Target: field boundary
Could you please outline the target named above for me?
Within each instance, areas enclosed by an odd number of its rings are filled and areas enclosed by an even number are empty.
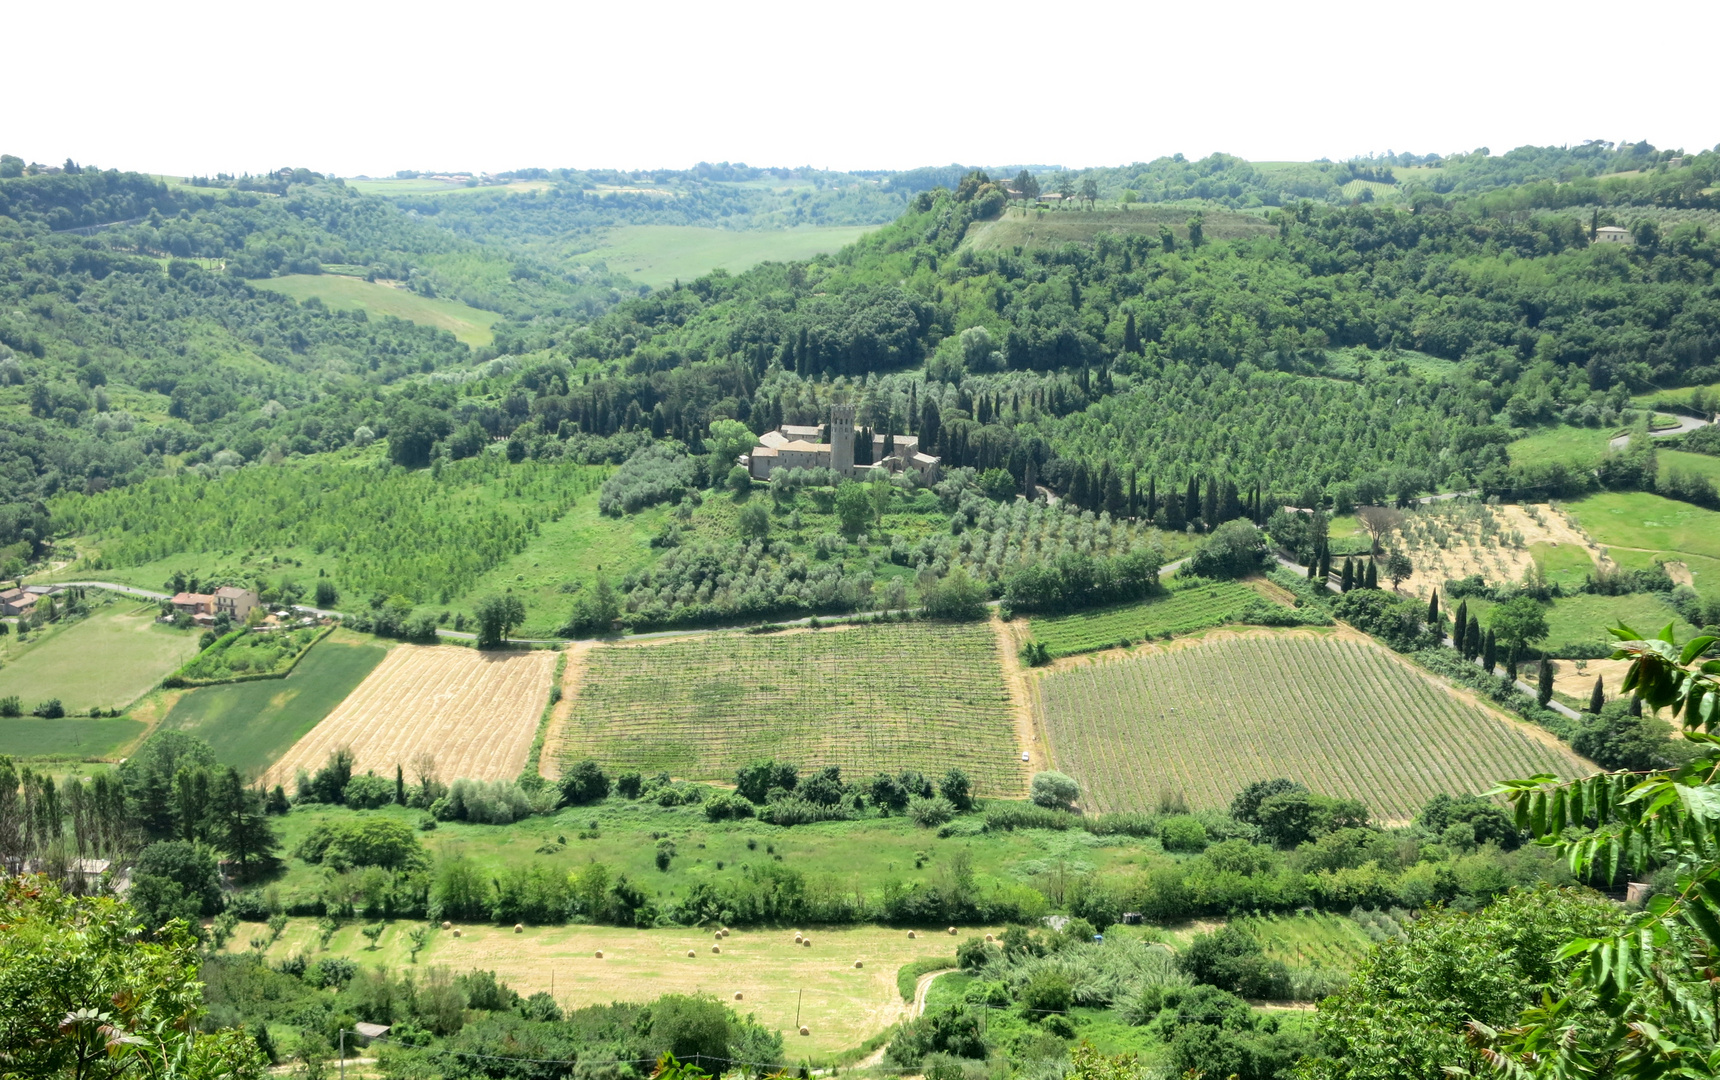
[[[564,662],[558,671],[559,685],[562,689],[561,699],[553,705],[547,727],[543,734],[543,745],[539,748],[538,775],[549,781],[559,779],[562,746],[572,710],[583,686],[588,656],[598,643],[589,640],[573,642],[562,654]],[[548,772],[550,768],[555,768],[555,776]]]
[[[1020,646],[1020,624],[1014,621],[1006,622],[995,617],[988,620],[998,641],[998,661],[1011,702],[1012,720],[1020,752],[1029,755],[1030,772],[1049,770],[1052,766],[1046,738],[1038,717],[1029,679],[1021,664],[1018,653]]]
[[[565,694],[562,685],[568,659],[566,652],[560,650],[552,673],[551,687],[523,768],[520,777],[522,783],[530,782],[535,775],[541,777],[540,764],[549,726],[557,705]]]
[[[248,673],[220,679],[186,679],[178,674],[197,662],[207,653],[213,650],[225,650],[252,630],[248,627],[231,632],[212,644],[209,649],[200,651],[177,670],[164,679],[160,685],[164,689],[192,689],[212,686],[286,678],[312,649],[319,644],[335,629],[337,624],[330,622],[299,652],[283,670],[263,673]]]

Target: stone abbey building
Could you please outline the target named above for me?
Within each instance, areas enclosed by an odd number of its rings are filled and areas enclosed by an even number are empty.
[[[784,425],[761,436],[758,445],[740,459],[755,480],[768,480],[773,471],[783,468],[831,468],[841,477],[865,480],[882,472],[895,473],[909,468],[918,469],[927,483],[936,479],[941,457],[920,453],[917,436],[901,434],[873,434],[869,453],[861,452],[864,462],[856,463],[856,440],[861,431],[855,424],[856,406],[832,404],[831,408],[830,442],[820,442],[821,429],[815,426]]]

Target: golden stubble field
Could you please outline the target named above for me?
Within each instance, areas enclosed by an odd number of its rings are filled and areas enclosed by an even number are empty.
[[[638,929],[585,925],[528,927],[516,935],[511,927],[460,924],[461,937],[438,930],[413,966],[407,952],[408,934],[422,923],[405,920],[389,924],[374,951],[358,933],[358,923],[348,923],[331,941],[331,953],[349,956],[362,965],[385,965],[395,973],[444,965],[453,971],[492,970],[521,995],[549,991],[563,1008],[620,1001],[649,1001],[667,993],[709,993],[772,1030],[783,1031],[788,1061],[809,1053],[825,1055],[853,1048],[909,1015],[912,1006],[900,998],[895,976],[902,965],[929,958],[951,958],[960,939],[997,929],[964,927],[958,937],[922,928],[912,940],[905,929],[870,926],[838,929],[800,928],[812,941],[810,948],[794,945],[795,928],[736,929],[720,940],[709,930],[685,928]],[[294,918],[265,956],[273,962],[301,952],[314,961],[319,955],[314,918]],[[241,925],[227,948],[240,952],[252,938],[268,935],[260,922]],[[795,1023],[797,1012],[811,1034],[799,1037]]]
[[[391,773],[398,763],[410,773],[422,755],[434,756],[435,773],[446,782],[459,777],[483,780],[512,779],[522,771],[549,693],[556,657],[553,651],[483,652],[463,647],[400,645],[320,723],[296,743],[265,775],[265,784],[290,784],[299,768],[314,772],[337,746],[349,745],[356,756],[355,772]]]

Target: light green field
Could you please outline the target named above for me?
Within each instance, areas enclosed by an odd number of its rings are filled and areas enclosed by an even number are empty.
[[[1512,463],[1519,465],[1544,465],[1558,461],[1577,467],[1589,467],[1606,454],[1609,440],[1615,433],[1611,428],[1585,428],[1561,425],[1537,431],[1510,444],[1508,450]]]
[[[1657,456],[1660,478],[1664,480],[1672,470],[1677,470],[1705,477],[1711,482],[1720,487],[1720,457],[1712,455],[1665,449],[1658,449]]]
[[[1720,588],[1720,513],[1651,494],[1636,492],[1604,492],[1567,504],[1567,508],[1592,539],[1610,548],[1609,554],[1623,567],[1649,566],[1656,555],[1685,562],[1693,573],[1697,588],[1706,591]]]
[[[644,225],[607,229],[599,247],[574,257],[584,265],[604,262],[608,268],[654,288],[668,285],[676,280],[689,281],[718,268],[737,274],[765,261],[803,260],[822,253],[834,252],[860,238],[875,226],[835,226],[772,230],[738,231],[690,226]]]
[[[1050,656],[1057,657],[1103,649],[1169,634],[1185,634],[1235,620],[1250,603],[1262,595],[1240,581],[1194,583],[1175,583],[1174,592],[1140,601],[1061,615],[1031,617],[1029,624],[1029,636],[1045,645]]]
[[[1402,186],[1373,181],[1351,180],[1340,187],[1341,196],[1345,199],[1355,199],[1360,197],[1363,191],[1371,191],[1376,200],[1383,201],[1394,198],[1402,192]]]
[[[429,179],[407,179],[382,178],[378,179],[349,179],[344,181],[347,186],[363,193],[387,196],[394,195],[456,194],[489,191],[525,192],[548,189],[554,185],[549,181],[516,181],[503,185],[492,184],[468,187],[463,184]]]
[[[72,758],[110,760],[146,730],[144,723],[127,717],[102,719],[84,718],[63,718],[52,720],[30,717],[0,719],[0,753],[20,758]]]
[[[1656,593],[1634,593],[1615,596],[1585,594],[1557,599],[1547,613],[1549,633],[1544,644],[1557,656],[1562,645],[1581,643],[1609,643],[1613,640],[1606,630],[1622,623],[1644,634],[1656,634],[1671,621],[1680,640],[1686,640],[1695,633],[1695,628],[1686,622]]]
[[[20,646],[15,635],[4,638],[4,667],[0,669],[0,697],[17,695],[27,709],[39,702],[58,697],[67,712],[85,712],[92,707],[119,708],[130,704],[198,651],[198,634],[156,624],[156,606],[127,600],[106,604],[84,619],[32,635],[28,643]],[[91,590],[93,601],[100,590]]]
[[[1373,944],[1361,926],[1352,919],[1326,912],[1310,912],[1248,917],[1231,920],[1231,924],[1249,932],[1259,941],[1269,957],[1283,962],[1291,968],[1316,968],[1348,972],[1363,958]]]
[[[784,1032],[786,1057],[792,1062],[809,1053],[828,1055],[858,1046],[910,1012],[896,989],[896,971],[905,964],[953,952],[953,937],[923,929],[911,940],[906,929],[869,926],[833,929],[805,928],[812,946],[797,946],[795,928],[735,929],[719,940],[711,930],[691,928],[638,929],[585,925],[529,927],[517,934],[509,927],[461,925],[459,938],[439,929],[416,960],[418,969],[441,965],[457,971],[492,970],[521,995],[550,991],[563,1008],[622,1001],[651,1001],[664,994],[711,993],[768,1028]],[[331,938],[330,951],[366,965],[385,965],[395,974],[412,968],[408,937],[422,922],[404,920],[388,924],[373,950],[359,932],[360,922],[349,923]],[[314,918],[291,918],[280,939],[264,955],[274,962],[301,952],[313,960],[320,955]],[[268,938],[264,923],[241,923],[227,947],[242,952],[253,938]],[[796,1015],[811,1034],[797,1035]],[[983,935],[986,927],[966,931]]]
[[[1595,563],[1584,548],[1568,544],[1562,545],[1543,542],[1530,545],[1530,553],[1537,567],[1550,583],[1558,584],[1564,591],[1571,592],[1581,587],[1586,579],[1595,573]]]
[[[331,308],[339,310],[362,309],[374,316],[390,316],[449,331],[459,340],[470,346],[488,345],[492,339],[491,326],[501,315],[475,308],[453,300],[425,297],[405,289],[365,281],[360,278],[328,274],[311,275],[292,275],[251,281],[255,287],[285,294],[300,302],[315,296]]]
[[[261,773],[344,699],[384,657],[388,649],[373,639],[345,630],[337,630],[312,648],[288,677],[200,688],[184,693],[173,704],[162,722],[163,729],[184,731],[208,742],[214,749],[218,760],[253,775]]]
[[[1190,208],[1139,204],[1128,210],[1066,210],[1030,211],[1025,217],[1012,209],[996,220],[972,224],[963,243],[979,250],[997,250],[1057,248],[1066,243],[1091,243],[1101,233],[1142,234],[1157,238],[1161,226],[1169,225],[1180,244],[1187,241],[1187,222],[1194,210]],[[1204,210],[1203,234],[1208,241],[1274,234],[1276,228],[1259,217],[1221,210]]]

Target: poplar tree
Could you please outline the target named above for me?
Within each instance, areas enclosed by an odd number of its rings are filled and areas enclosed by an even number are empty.
[[[1552,698],[1554,687],[1552,666],[1549,659],[1544,656],[1539,660],[1538,673],[1537,698],[1538,704],[1545,708]]]
[[[1604,682],[1602,676],[1597,675],[1596,681],[1590,699],[1588,709],[1590,713],[1598,715],[1601,711],[1605,703]]]

